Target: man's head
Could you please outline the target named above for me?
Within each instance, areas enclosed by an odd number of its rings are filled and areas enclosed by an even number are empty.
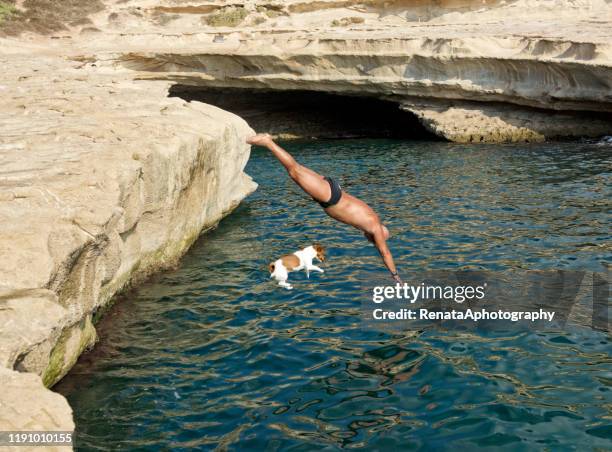
[[[389,229],[388,231],[387,227],[381,224],[381,227],[383,231],[383,235],[385,240],[388,240],[390,236]],[[364,232],[364,235],[369,242],[374,243],[374,236],[371,234],[367,232]]]

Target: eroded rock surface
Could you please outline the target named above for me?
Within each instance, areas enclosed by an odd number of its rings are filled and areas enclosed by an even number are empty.
[[[464,101],[442,101],[428,102],[407,100],[402,102],[401,108],[414,113],[429,131],[450,141],[462,143],[473,143],[484,142],[488,143],[511,142],[539,142],[547,139],[566,138],[578,130],[580,136],[595,137],[603,135],[610,127],[610,119],[604,116],[586,112],[563,112],[529,108],[523,108],[501,103],[484,103]]]
[[[563,137],[596,136],[612,133],[612,4],[603,0],[527,0],[505,1],[447,0],[440,2],[388,1],[260,1],[204,2],[130,0],[111,5],[109,10],[92,18],[100,32],[79,45],[80,51],[102,65],[120,70],[136,71],[141,78],[169,80],[191,86],[249,88],[256,90],[311,90],[353,95],[372,95],[409,106],[428,128],[446,139],[462,141],[469,135],[472,141],[529,141]],[[452,132],[448,120],[458,119],[463,132]],[[551,128],[545,125],[551,120],[560,122]]]
[[[0,224],[0,274],[2,333],[0,364],[40,374],[49,386],[65,374],[81,351],[96,339],[89,320],[124,284],[174,264],[203,230],[212,227],[246,195],[254,189],[254,183],[242,171],[248,158],[248,147],[243,140],[252,131],[242,119],[215,107],[168,97],[166,82],[140,82],[88,72],[79,62],[65,63],[39,55],[34,62],[22,58],[0,61],[5,67],[12,66],[14,71],[3,80],[4,102],[0,115],[0,214],[3,220]]]
[[[45,388],[39,376],[29,373],[23,373],[6,369],[0,366],[0,415],[0,431],[7,432],[23,431],[70,432],[74,431],[74,423],[72,417],[72,411],[64,397]],[[61,451],[72,450],[66,446],[24,447],[0,446],[0,451],[30,450]]]
[[[112,296],[127,285],[174,264],[204,230],[211,228],[257,186],[243,171],[250,152],[244,139],[254,131],[240,118],[213,106],[167,97],[169,83],[141,81],[102,72],[77,61],[68,60],[43,48],[13,48],[14,54],[0,53],[0,64],[7,69],[0,83],[3,101],[0,111],[0,327],[0,370],[7,368],[38,375],[22,391],[39,384],[39,392],[58,381],[97,337],[91,318],[106,309]],[[11,401],[20,399],[18,393],[0,405],[0,419],[11,418]]]

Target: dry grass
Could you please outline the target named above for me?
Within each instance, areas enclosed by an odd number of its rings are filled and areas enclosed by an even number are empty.
[[[228,7],[214,13],[203,19],[207,25],[215,27],[235,27],[241,24],[247,16],[249,14],[244,7]]]
[[[365,22],[364,18],[358,17],[350,17],[346,18],[343,18],[339,20],[333,20],[331,24],[332,26],[337,27],[345,27],[349,26],[353,24],[360,24]]]
[[[14,8],[15,0],[2,0],[0,4],[0,34],[16,36],[24,32],[32,32],[40,34],[47,34],[67,29],[70,26],[82,25],[91,23],[87,16],[103,9],[104,5],[100,0],[25,0],[23,4],[23,10]],[[11,14],[1,14],[7,4]]]

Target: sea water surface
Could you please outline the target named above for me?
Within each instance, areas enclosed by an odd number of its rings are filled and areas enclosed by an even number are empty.
[[[382,272],[381,262],[374,248],[357,232],[326,217],[322,209],[289,180],[279,163],[265,150],[255,149],[246,170],[259,184],[259,189],[212,232],[201,237],[176,269],[159,276],[122,298],[99,325],[100,341],[55,389],[66,395],[75,413],[78,450],[242,450],[246,451],[367,449],[374,450],[612,450],[612,359],[610,334],[580,325],[562,330],[513,332],[504,335],[425,328],[400,332],[374,331],[360,322],[361,280]],[[339,180],[345,190],[364,199],[379,212],[393,234],[389,243],[400,271],[431,269],[482,269],[500,272],[519,269],[574,269],[601,271],[610,260],[610,214],[612,148],[584,143],[492,146],[382,140],[345,140],[285,144],[300,162]],[[268,278],[267,264],[278,257],[317,241],[329,249],[324,274],[291,274],[294,291],[283,290]]]

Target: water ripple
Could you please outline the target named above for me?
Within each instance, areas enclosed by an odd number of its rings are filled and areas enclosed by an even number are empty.
[[[301,450],[349,448],[375,450],[428,450],[475,449],[530,450],[612,449],[612,365],[609,335],[579,325],[570,330],[504,334],[417,330],[401,334],[364,329],[359,311],[360,280],[382,271],[378,256],[360,235],[332,221],[290,181],[268,152],[255,151],[247,169],[261,186],[234,214],[196,244],[176,271],[159,276],[118,303],[100,325],[101,341],[93,352],[84,356],[57,389],[68,396],[77,422],[77,448],[84,450]],[[494,270],[567,268],[599,271],[610,259],[610,214],[612,150],[587,144],[557,144],[518,146],[473,146],[440,143],[352,140],[288,145],[300,161],[340,180],[344,188],[374,205],[393,232],[390,244],[400,270],[464,268]],[[323,275],[292,275],[293,292],[277,289],[268,278],[265,265],[275,257],[317,240],[328,246],[330,256]]]

